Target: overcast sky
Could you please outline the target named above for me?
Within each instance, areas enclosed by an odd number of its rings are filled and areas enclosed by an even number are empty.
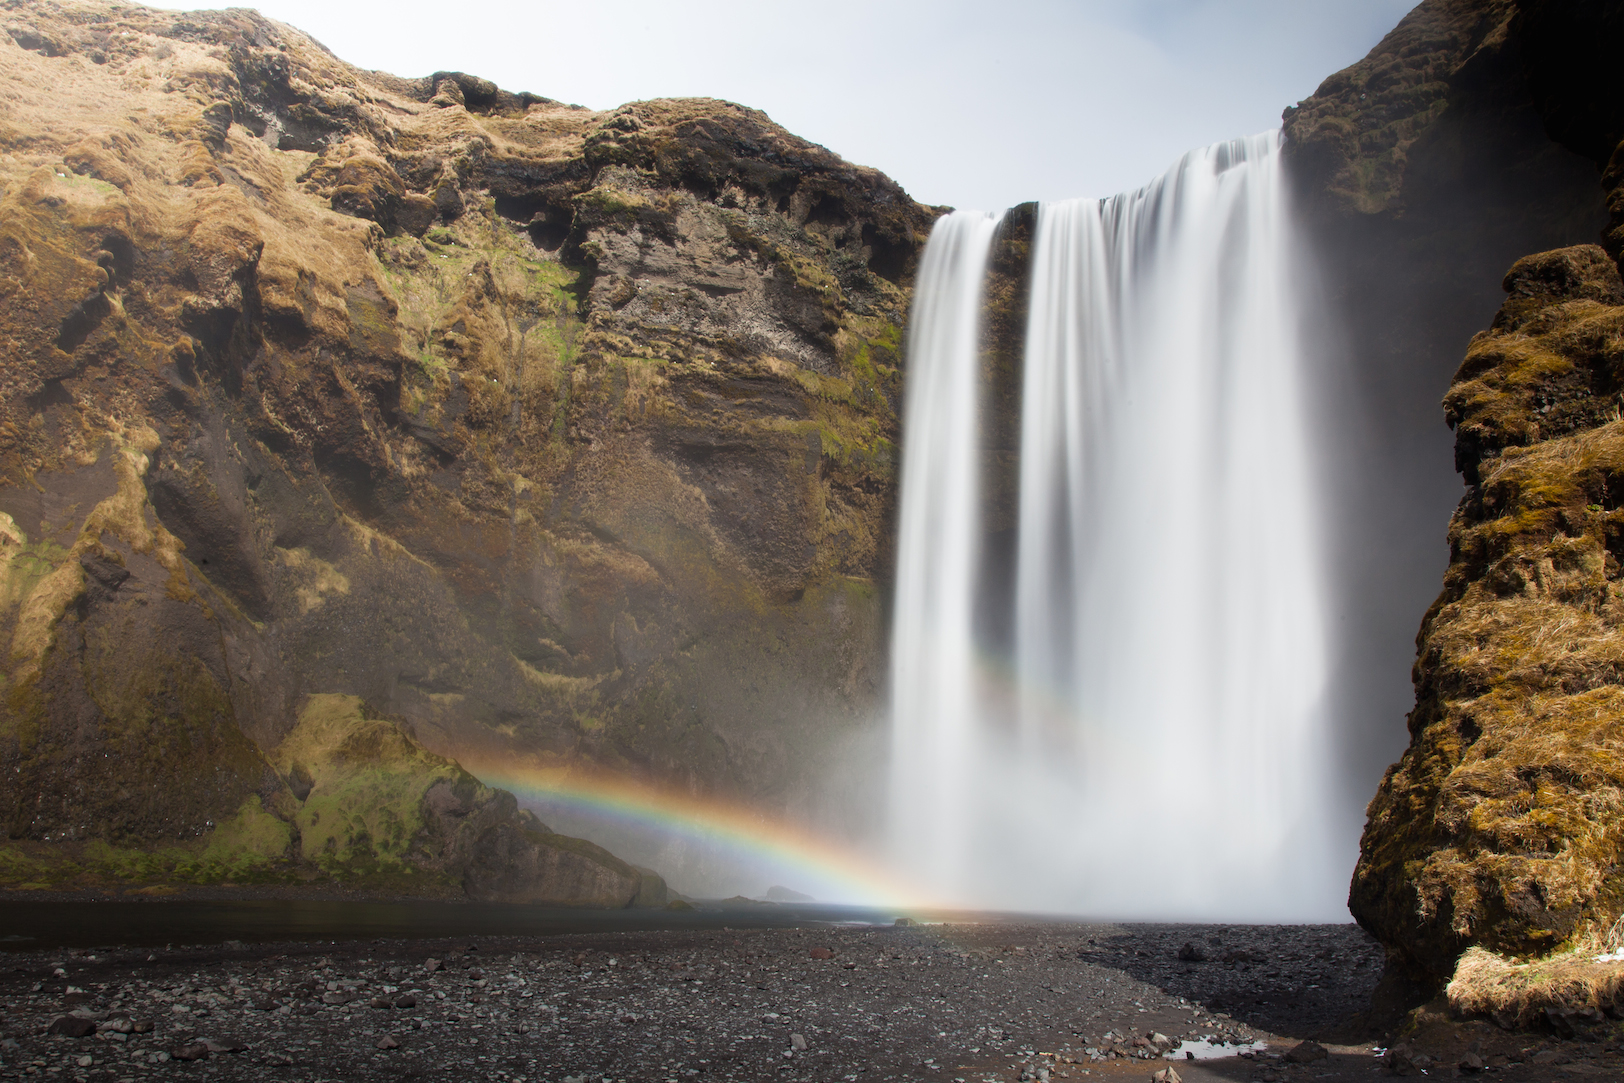
[[[926,203],[993,210],[1024,200],[1107,195],[1144,184],[1192,147],[1277,127],[1281,109],[1311,94],[1322,78],[1361,57],[1412,5],[1411,0],[1006,0],[999,4],[949,0],[799,0],[586,0],[391,0],[261,0],[259,11],[308,32],[348,62],[405,76],[460,69],[492,79],[502,86],[601,109],[652,96],[715,96],[761,109],[792,131],[852,160],[882,169]],[[159,6],[192,9],[222,5],[170,3]]]

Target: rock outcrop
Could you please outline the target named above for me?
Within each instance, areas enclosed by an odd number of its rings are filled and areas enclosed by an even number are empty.
[[[1624,841],[1618,820],[1624,804],[1621,715],[1624,525],[1624,430],[1618,418],[1624,387],[1624,285],[1619,276],[1620,139],[1624,136],[1624,98],[1584,64],[1624,46],[1624,17],[1610,5],[1527,3],[1477,6],[1492,25],[1479,48],[1517,55],[1530,102],[1553,139],[1590,158],[1615,221],[1598,244],[1575,245],[1519,259],[1504,277],[1506,297],[1489,330],[1475,335],[1443,402],[1455,437],[1455,465],[1468,487],[1449,527],[1450,559],[1442,593],[1425,615],[1418,641],[1409,749],[1388,771],[1372,804],[1349,900],[1354,916],[1388,945],[1394,970],[1424,990],[1439,990],[1468,946],[1522,959],[1601,940],[1624,908]]]
[[[659,875],[628,865],[593,843],[552,832],[508,793],[485,786],[454,762],[424,749],[401,721],[380,716],[356,697],[324,694],[309,696],[288,736],[262,756],[244,754],[260,771],[257,783],[228,818],[205,823],[194,839],[169,838],[155,845],[151,836],[127,835],[113,843],[87,832],[78,839],[13,840],[0,851],[0,877],[14,885],[36,888],[103,887],[121,882],[145,882],[145,892],[211,884],[293,886],[314,881],[355,891],[601,908],[664,905],[667,891]]]
[[[1619,582],[1624,522],[1624,425],[1617,420],[1624,381],[1624,289],[1615,262],[1598,246],[1581,246],[1525,258],[1506,275],[1508,297],[1492,328],[1475,338],[1445,403],[1457,440],[1457,463],[1470,488],[1450,528],[1451,561],[1443,593],[1428,612],[1420,634],[1410,749],[1388,773],[1373,803],[1350,902],[1356,916],[1422,974],[1440,981],[1469,944],[1520,956],[1543,954],[1583,933],[1604,932],[1624,907],[1621,818],[1624,802],[1624,651],[1624,586]]]
[[[1611,65],[1599,59],[1620,36],[1607,26],[1609,4],[1497,0],[1424,0],[1364,60],[1326,79],[1313,96],[1285,113],[1283,128],[1288,174],[1317,251],[1324,253],[1319,282],[1327,308],[1316,336],[1319,431],[1344,465],[1324,475],[1334,527],[1331,559],[1338,568],[1338,672],[1350,678],[1329,693],[1342,743],[1336,754],[1354,785],[1345,802],[1354,818],[1383,770],[1402,750],[1401,731],[1391,723],[1411,706],[1410,645],[1418,617],[1433,597],[1447,557],[1441,540],[1460,489],[1451,467],[1449,435],[1436,412],[1467,341],[1493,318],[1505,269],[1527,253],[1595,241],[1607,219],[1592,141],[1572,136],[1560,119],[1608,96],[1592,85]]]
[[[785,810],[813,802],[818,767],[869,724],[879,675],[893,496],[901,335],[911,271],[935,215],[883,176],[790,135],[759,112],[713,100],[651,101],[599,114],[452,72],[412,81],[353,69],[298,32],[245,11],[172,13],[88,0],[0,4],[0,472],[1,816],[11,839],[144,847],[202,838],[260,793],[309,696],[351,695],[410,725],[427,748],[590,765]],[[491,894],[520,897],[553,858],[520,831],[494,844]]]

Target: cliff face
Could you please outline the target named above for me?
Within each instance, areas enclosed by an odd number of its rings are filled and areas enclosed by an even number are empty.
[[[1617,419],[1624,382],[1624,292],[1615,263],[1596,245],[1526,257],[1505,278],[1509,296],[1492,328],[1476,337],[1445,401],[1468,491],[1450,526],[1451,561],[1442,594],[1429,611],[1420,632],[1410,749],[1388,773],[1374,800],[1350,900],[1356,916],[1433,982],[1446,977],[1469,944],[1515,955],[1543,954],[1579,934],[1604,932],[1624,906],[1624,759],[1624,691],[1620,691],[1624,588],[1619,582],[1624,520],[1616,493],[1624,490],[1624,428]]]
[[[1624,17],[1613,4],[1425,4],[1361,67],[1339,78],[1332,101],[1306,103],[1296,117],[1304,156],[1318,161],[1327,203],[1388,208],[1416,186],[1420,151],[1445,141],[1451,109],[1466,128],[1470,115],[1535,118],[1548,138],[1544,153],[1529,141],[1527,163],[1562,152],[1588,160],[1590,183],[1614,216],[1603,247],[1585,243],[1518,259],[1503,279],[1506,298],[1489,329],[1474,336],[1443,400],[1455,436],[1454,465],[1468,486],[1449,526],[1449,569],[1419,632],[1408,749],[1386,775],[1371,805],[1349,900],[1355,917],[1389,946],[1396,972],[1436,990],[1469,945],[1526,958],[1601,935],[1623,909],[1618,625],[1624,617],[1618,501],[1624,434],[1618,419],[1624,366],[1624,288],[1618,273],[1621,160],[1613,153],[1624,133],[1624,96],[1604,84],[1602,59],[1624,45]],[[1425,108],[1355,130],[1336,114],[1382,72],[1391,72]],[[1530,190],[1526,228],[1562,208]],[[1427,77],[1438,57],[1464,55],[1442,83]],[[1597,213],[1591,239],[1601,239],[1606,218]]]
[[[816,766],[867,722],[878,683],[893,490],[899,350],[910,273],[934,217],[884,177],[789,135],[756,111],[712,100],[642,102],[598,114],[449,72],[415,82],[350,68],[298,32],[244,11],[183,14],[67,0],[0,4],[0,337],[0,639],[4,640],[0,812],[10,838],[146,845],[205,836],[252,801],[297,827],[273,796],[294,785],[275,758],[313,695],[349,695],[410,726],[428,747],[605,767],[784,808],[806,800]]]
[[[1348,809],[1362,807],[1381,772],[1403,749],[1393,722],[1414,703],[1408,675],[1416,620],[1434,596],[1447,558],[1442,538],[1460,490],[1437,409],[1467,341],[1493,317],[1505,268],[1527,253],[1595,241],[1607,218],[1591,143],[1562,136],[1557,122],[1589,94],[1564,83],[1569,77],[1596,80],[1609,65],[1590,67],[1577,49],[1605,49],[1606,4],[1517,4],[1509,0],[1425,0],[1362,61],[1326,79],[1314,96],[1284,114],[1285,155],[1302,216],[1322,259],[1318,427],[1345,466],[1325,476],[1334,526],[1332,559],[1340,571],[1338,671],[1355,678],[1332,690],[1349,778]]]

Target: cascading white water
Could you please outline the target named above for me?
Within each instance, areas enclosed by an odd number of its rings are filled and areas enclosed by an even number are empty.
[[[979,371],[977,331],[983,273],[999,219],[976,212],[960,212],[941,219],[932,232],[919,274],[909,332],[908,363],[928,366],[930,379],[908,381],[904,410],[911,432],[923,451],[905,456],[902,469],[900,551],[896,588],[894,638],[910,648],[893,653],[893,763],[911,766],[894,772],[890,797],[892,836],[907,840],[917,864],[951,880],[969,871],[960,864],[971,856],[957,839],[970,825],[958,791],[974,781],[974,751],[981,720],[974,704],[973,590],[977,555],[978,450],[973,436],[977,428]]]
[[[1145,189],[1106,199],[1040,205],[1035,231],[1021,401],[1013,643],[1002,658],[978,649],[979,445],[979,292],[991,231],[986,215],[956,214],[939,223],[925,254],[910,332],[893,670],[892,838],[897,859],[923,887],[944,901],[1119,916],[1297,920],[1341,916],[1343,878],[1323,836],[1328,742],[1324,731],[1327,631],[1293,265],[1295,255],[1275,133],[1196,150]]]

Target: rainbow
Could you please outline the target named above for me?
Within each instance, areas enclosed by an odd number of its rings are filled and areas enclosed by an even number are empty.
[[[486,784],[511,791],[524,803],[532,802],[604,819],[623,826],[653,830],[727,848],[741,857],[801,871],[827,885],[821,891],[837,901],[885,906],[919,905],[917,889],[905,889],[888,871],[864,856],[795,825],[775,819],[755,809],[714,798],[694,796],[617,775],[575,767],[544,767],[459,757],[463,766]]]

